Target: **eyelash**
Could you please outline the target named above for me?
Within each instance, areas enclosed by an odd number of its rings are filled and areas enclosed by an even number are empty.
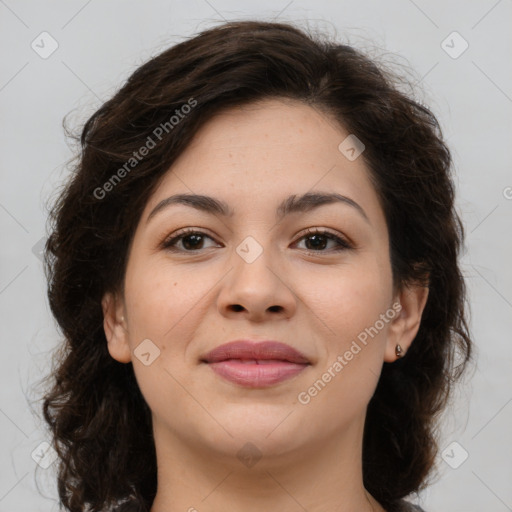
[[[316,255],[323,253],[338,252],[345,250],[349,250],[354,248],[354,246],[346,240],[329,231],[320,229],[309,229],[297,241],[297,242],[312,236],[315,235],[320,235],[336,242],[339,244],[338,248],[327,250],[317,250],[319,251],[304,249],[307,254]],[[200,235],[214,240],[212,237],[201,231],[191,228],[187,228],[164,240],[161,244],[161,248],[172,252],[197,253],[202,249],[192,250],[177,249],[174,245],[177,241],[181,240],[189,235]]]

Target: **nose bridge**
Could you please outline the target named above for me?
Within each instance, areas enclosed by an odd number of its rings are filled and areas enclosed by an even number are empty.
[[[272,238],[266,234],[259,234],[257,235],[247,235],[236,247],[232,259],[234,267],[233,278],[246,284],[251,286],[258,285],[269,291],[269,287],[273,285],[274,280],[276,279],[275,270],[271,267],[276,267],[276,252],[272,246]]]
[[[294,295],[286,284],[286,276],[281,276],[279,269],[283,267],[277,263],[277,252],[272,245],[272,237],[266,233],[258,235],[248,235],[236,246],[232,258],[233,269],[219,297],[219,306],[224,312],[231,311],[239,311],[241,306],[249,315],[262,316],[266,311],[292,313],[295,309],[295,299]]]

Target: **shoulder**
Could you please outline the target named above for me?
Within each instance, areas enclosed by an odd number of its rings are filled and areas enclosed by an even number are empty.
[[[415,505],[404,500],[400,500],[400,501],[396,503],[394,507],[388,510],[390,511],[387,512],[426,512],[422,508],[417,505]]]
[[[118,506],[114,511],[115,512],[148,512],[146,508],[136,501],[128,501]]]

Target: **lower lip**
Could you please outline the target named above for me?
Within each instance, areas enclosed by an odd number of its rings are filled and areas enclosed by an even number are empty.
[[[213,371],[225,379],[241,386],[253,388],[264,387],[268,387],[286,380],[293,377],[301,372],[310,365],[306,364],[299,364],[285,361],[263,362],[261,364],[251,363],[243,363],[238,360],[228,360],[208,364]]]

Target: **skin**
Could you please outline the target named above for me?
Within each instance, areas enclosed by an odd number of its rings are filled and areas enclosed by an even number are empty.
[[[418,330],[429,289],[417,287],[393,292],[386,221],[362,156],[350,162],[337,147],[350,133],[318,110],[296,101],[268,99],[221,113],[205,124],[162,180],[145,207],[130,249],[123,294],[106,293],[103,299],[104,325],[110,356],[123,363],[132,362],[139,387],[152,412],[158,468],[158,490],[151,512],[199,512],[279,510],[285,512],[383,511],[382,506],[363,488],[361,459],[363,430],[367,405],[377,385],[383,363],[396,361],[395,346],[400,344],[405,354]],[[246,389],[221,378],[199,359],[212,348],[240,338],[277,340],[289,344],[305,354],[313,364],[295,377],[266,389]],[[359,334],[372,325],[399,300],[401,309],[362,349],[308,404],[299,403],[298,394],[308,390],[349,347]],[[342,203],[327,204],[305,213],[291,213],[277,223],[276,207],[284,198],[313,191],[334,192],[350,197],[365,210],[369,222],[354,208]],[[236,212],[231,218],[205,212],[183,205],[173,205],[146,219],[160,201],[176,193],[205,194],[225,201]],[[204,232],[207,237],[197,245],[176,242],[179,253],[159,247],[159,243],[186,226]],[[354,248],[334,251],[338,243],[322,237],[319,250],[304,230],[324,228],[354,243]],[[248,235],[254,238],[264,251],[250,264],[235,251]],[[161,353],[147,366],[133,352],[145,338]],[[250,441],[261,458],[250,467],[236,455]]]

